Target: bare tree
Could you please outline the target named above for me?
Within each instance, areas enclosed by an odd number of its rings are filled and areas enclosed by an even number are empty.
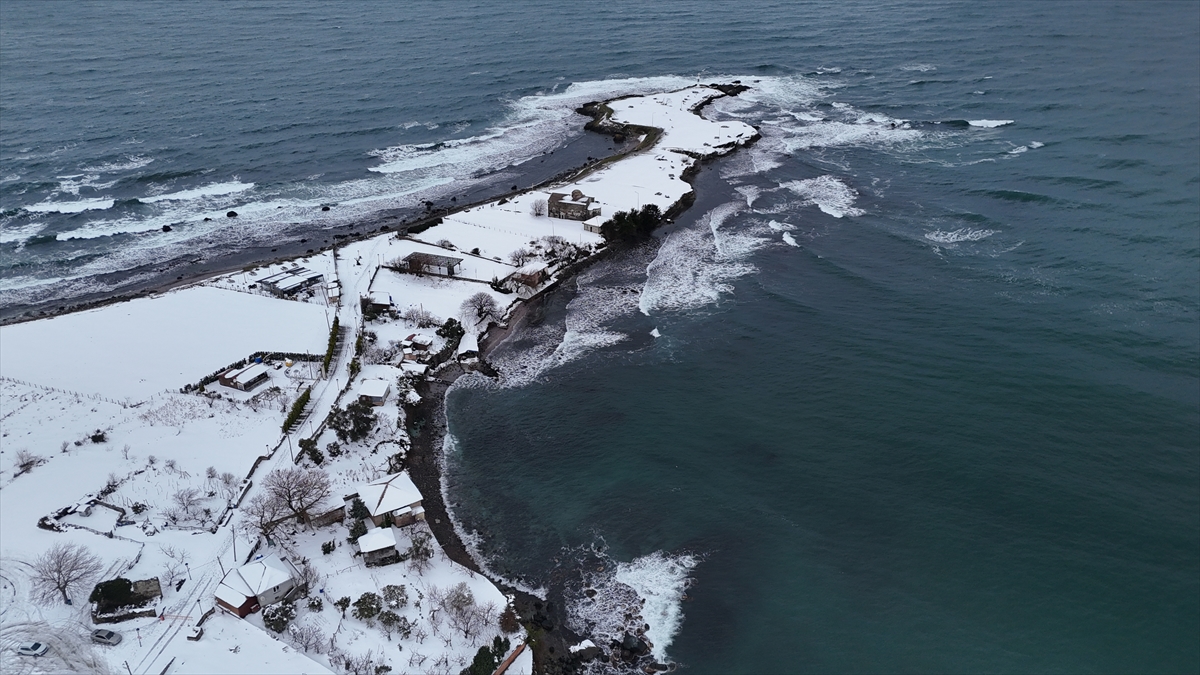
[[[245,517],[240,524],[240,528],[245,532],[253,536],[261,536],[268,539],[277,527],[280,520],[288,515],[288,510],[286,505],[273,495],[266,493],[254,494],[241,510]]]
[[[432,566],[433,549],[430,543],[431,537],[428,532],[418,530],[412,533],[411,544],[409,551],[409,568],[421,575]]]
[[[519,267],[523,266],[536,257],[536,254],[525,248],[520,248],[509,254],[509,259],[511,263]]]
[[[498,321],[501,315],[498,303],[491,295],[485,292],[479,292],[465,299],[461,306],[461,313],[464,325],[472,327],[486,326],[490,321]]]
[[[178,577],[180,572],[187,564],[190,559],[188,552],[183,549],[177,549],[169,545],[159,545],[167,560],[164,564],[164,572],[162,578],[169,583],[173,581]]]
[[[14,460],[14,465],[18,470],[16,474],[18,476],[27,473],[36,467],[46,463],[46,459],[32,453],[26,449],[21,449],[16,452]]]
[[[321,575],[311,563],[307,557],[301,559],[297,570],[299,575],[296,581],[298,587],[304,589],[305,593],[311,593],[321,585],[322,579]]]
[[[328,476],[322,471],[315,469],[289,468],[272,471],[263,481],[267,494],[284,504],[294,514],[300,517],[307,523],[310,519],[308,511],[328,498],[331,493],[331,486]]]
[[[36,560],[32,566],[31,580],[35,591],[43,602],[49,602],[56,593],[61,595],[64,602],[69,602],[69,592],[100,572],[103,567],[101,561],[84,547],[76,544],[56,543]]]
[[[531,215],[538,217],[546,215],[548,205],[547,200],[539,198],[533,201],[530,208]]]
[[[173,496],[173,500],[180,510],[182,514],[188,517],[192,517],[202,498],[201,492],[196,488],[185,488],[176,492]]]
[[[291,638],[291,642],[299,649],[305,652],[310,652],[320,653],[326,637],[319,627],[313,624],[303,624],[291,623],[288,628],[288,632]]]
[[[228,502],[232,501],[237,494],[240,486],[239,481],[235,475],[229,472],[223,472],[217,478],[217,488],[218,492],[223,499]]]

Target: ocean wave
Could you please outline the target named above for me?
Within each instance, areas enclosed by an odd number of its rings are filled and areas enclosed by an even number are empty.
[[[208,185],[155,196],[144,197],[139,200],[143,203],[157,203],[167,201],[178,201],[191,200],[213,196],[223,196],[245,191],[254,187],[255,183],[243,183],[237,180],[228,182],[216,183]]]
[[[82,170],[86,172],[103,173],[112,173],[128,171],[132,171],[146,166],[154,161],[154,159],[143,155],[128,155],[119,160],[99,164],[92,166],[84,167]]]
[[[925,238],[931,241],[942,244],[952,244],[967,241],[972,242],[981,240],[996,234],[997,230],[961,228],[956,230],[950,231],[935,230],[924,234]]]
[[[980,120],[967,120],[967,124],[973,127],[986,128],[993,128],[1013,124],[1015,120],[990,120],[982,119]]]
[[[807,203],[815,205],[823,212],[836,218],[859,216],[865,214],[863,210],[853,206],[857,196],[857,192],[835,177],[830,175],[825,175],[810,179],[787,182],[780,185],[805,199]]]
[[[43,202],[24,206],[24,210],[35,213],[79,213],[90,210],[103,210],[111,208],[115,204],[115,199],[97,198],[62,202]]]
[[[591,637],[605,647],[613,641],[620,642],[626,634],[642,636],[651,646],[651,653],[657,661],[668,661],[667,651],[682,624],[684,617],[682,603],[692,582],[691,573],[701,560],[694,554],[668,554],[660,550],[627,562],[613,562],[602,549],[593,553],[601,560],[598,571],[586,571],[581,586],[567,602],[567,623],[575,631]]]
[[[655,259],[647,266],[647,280],[639,301],[639,308],[646,316],[665,311],[683,311],[718,302],[722,296],[732,292],[731,280],[754,272],[756,268],[742,258],[763,245],[765,240],[750,233],[723,233],[720,228],[730,218],[745,208],[739,201],[722,205],[703,215],[695,226],[675,231],[664,240]]]
[[[799,247],[800,245],[796,240],[790,233],[784,232],[782,235],[782,240],[787,244],[794,247]]]

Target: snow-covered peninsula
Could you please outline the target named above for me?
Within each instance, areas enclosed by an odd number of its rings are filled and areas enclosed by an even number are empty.
[[[736,82],[618,99],[588,106],[595,130],[628,137],[631,150],[552,184],[432,217],[405,231],[384,231],[297,259],[260,264],[141,298],[0,328],[0,641],[3,672],[338,673],[458,672],[474,666],[527,674],[535,668],[528,612],[501,580],[491,580],[463,557],[437,487],[437,462],[420,475],[412,467],[417,446],[434,449],[444,387],[456,372],[490,371],[485,350],[523,301],[553,286],[607,246],[603,227],[617,212],[642,212],[649,204],[671,217],[692,203],[688,174],[704,159],[726,153],[757,138],[755,129],[739,121],[713,122],[699,114],[708,101],[740,90]],[[114,580],[149,581],[109,605],[95,584]],[[88,637],[98,622],[129,616],[104,626],[124,635],[118,645],[94,644]],[[36,640],[51,648],[35,661],[8,647]],[[585,645],[564,658],[588,658],[620,647]],[[642,634],[626,652],[650,653]]]

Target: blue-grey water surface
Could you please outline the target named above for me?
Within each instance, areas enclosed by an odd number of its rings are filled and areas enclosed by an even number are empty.
[[[704,113],[759,125],[763,140],[701,171],[696,205],[652,243],[599,264],[546,300],[543,316],[496,352],[502,386],[458,386],[447,400],[453,442],[448,493],[491,568],[576,604],[581,586],[611,582],[570,566],[596,548],[613,566],[690,583],[665,654],[695,672],[1198,672],[1200,663],[1200,7],[1197,3],[578,3],[248,4],[0,3],[0,299],[11,305],[97,291],[96,275],[304,235],[346,220],[523,176],[520,164],[581,133],[569,84],[597,97],[698,80],[737,78],[755,88]],[[234,207],[245,217],[203,222]]]

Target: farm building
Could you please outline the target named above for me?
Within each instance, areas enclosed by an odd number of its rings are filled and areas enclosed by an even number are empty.
[[[573,190],[570,195],[559,193],[552,193],[548,201],[547,215],[555,218],[585,221],[600,215],[601,211],[600,205],[591,197],[585,195],[579,190]]]
[[[390,294],[380,291],[371,291],[366,298],[369,309],[376,311],[385,311],[390,310],[393,306],[393,302]]]
[[[455,276],[464,259],[421,252],[413,252],[401,260],[398,266],[411,273],[418,274],[425,273],[449,276]]]
[[[215,593],[216,604],[223,609],[242,618],[258,610],[262,607],[284,600],[296,590],[299,573],[291,563],[275,554],[265,555],[246,565],[229,571],[222,580]]]
[[[291,269],[271,275],[260,280],[259,284],[277,296],[287,296],[314,285],[319,284],[325,280],[322,273],[311,271],[302,267],[296,267]]]
[[[251,390],[269,379],[269,367],[262,363],[254,363],[240,369],[234,368],[219,376],[218,380],[221,385],[245,391]]]
[[[601,234],[603,223],[607,220],[602,216],[595,216],[584,221],[583,224],[584,230],[592,233]]]

